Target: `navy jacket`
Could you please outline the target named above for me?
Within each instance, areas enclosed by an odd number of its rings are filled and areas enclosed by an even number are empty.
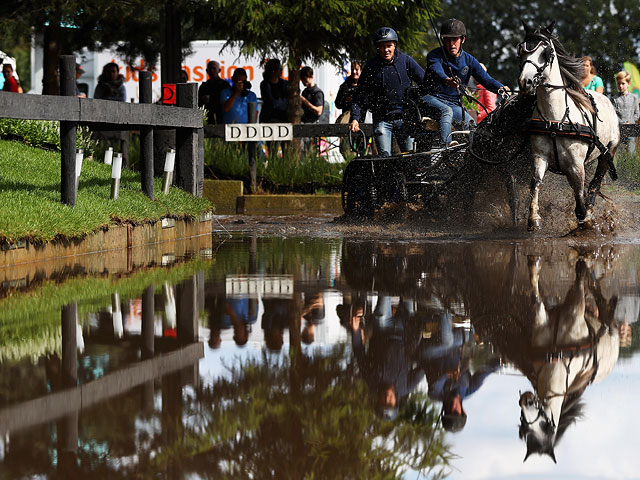
[[[447,78],[458,77],[463,85],[467,85],[472,75],[481,85],[496,94],[503,85],[491,77],[482,67],[476,58],[463,50],[458,57],[452,57],[444,52],[441,46],[431,51],[427,57],[428,70],[424,78],[425,88],[427,92],[439,98],[452,102],[457,103],[459,96],[455,88],[447,86],[444,82]]]
[[[367,110],[372,112],[375,121],[393,119],[402,117],[403,103],[406,90],[412,85],[412,81],[421,84],[424,76],[424,70],[414,59],[397,49],[396,48],[394,58],[391,62],[385,62],[377,56],[367,62],[362,72],[351,109],[351,119],[361,122],[362,111]]]

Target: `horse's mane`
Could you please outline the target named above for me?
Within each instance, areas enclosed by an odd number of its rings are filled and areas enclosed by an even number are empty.
[[[527,34],[525,39],[535,39],[545,41],[551,41],[555,51],[564,84],[570,97],[579,105],[580,105],[588,111],[593,113],[593,108],[589,99],[582,85],[582,79],[584,76],[584,64],[582,60],[569,53],[555,35],[542,32],[542,27],[532,32]]]
[[[558,443],[567,429],[571,425],[584,416],[584,402],[580,401],[583,393],[586,387],[580,391],[567,396],[567,397],[563,403],[560,416],[558,423],[556,436],[554,445]]]

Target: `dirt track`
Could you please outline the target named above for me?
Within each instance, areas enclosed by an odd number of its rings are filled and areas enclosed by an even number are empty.
[[[512,225],[505,192],[498,188],[491,194],[477,194],[472,211],[452,202],[442,205],[435,211],[428,212],[418,206],[387,206],[377,213],[375,221],[368,224],[336,221],[329,215],[308,217],[299,215],[271,217],[259,216],[216,216],[214,222],[214,231],[221,233],[227,232],[243,232],[264,235],[408,239],[451,240],[457,241],[488,239],[504,240],[555,239],[563,238],[572,243],[637,242],[640,238],[640,196],[619,186],[605,185],[602,190],[606,198],[599,197],[595,209],[596,226],[589,230],[577,230],[572,193],[563,177],[552,176],[547,178],[540,196],[541,214],[543,218],[543,227],[533,235],[525,230],[528,210],[526,187],[520,189],[520,205],[517,226]]]

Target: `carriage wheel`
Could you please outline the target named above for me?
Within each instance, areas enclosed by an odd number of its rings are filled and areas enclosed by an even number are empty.
[[[375,212],[376,195],[376,191],[372,181],[372,176],[368,169],[369,165],[365,162],[351,162],[347,167],[343,178],[342,193],[342,203],[343,209],[349,217],[372,220]]]

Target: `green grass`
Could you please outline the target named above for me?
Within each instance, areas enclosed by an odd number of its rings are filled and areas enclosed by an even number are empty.
[[[257,170],[258,176],[263,182],[275,186],[282,186],[295,187],[310,183],[329,186],[341,186],[343,170],[348,162],[338,163],[330,163],[323,157],[313,153],[309,154],[298,155],[285,148],[282,155],[275,151],[271,151],[266,157],[260,154],[257,160]],[[232,142],[226,142],[216,139],[205,139],[205,168],[209,176],[223,175],[228,178],[249,179],[248,158],[245,145]]]
[[[64,205],[60,201],[60,184],[61,170],[59,153],[45,151],[16,142],[0,141],[0,241],[14,242],[24,238],[37,242],[48,242],[58,237],[79,238],[111,224],[126,222],[140,223],[158,220],[165,216],[180,218],[195,218],[212,208],[210,202],[202,198],[196,198],[177,188],[172,188],[167,196],[161,193],[161,179],[155,179],[155,201],[149,200],[141,191],[140,174],[123,169],[119,199],[110,201],[111,167],[86,158],[83,163],[75,209]]]
[[[633,188],[640,188],[640,155],[637,153],[631,153],[625,150],[624,146],[618,150],[615,159],[616,169],[621,181],[625,184]]]
[[[138,269],[130,276],[123,278],[117,276],[103,277],[92,277],[82,276],[61,283],[57,280],[49,280],[27,292],[10,292],[9,296],[0,300],[0,363],[18,360],[27,356],[35,357],[60,351],[61,347],[60,311],[62,307],[72,302],[77,302],[79,316],[82,322],[88,313],[94,312],[110,304],[112,293],[119,292],[122,301],[132,298],[138,298],[153,281],[158,294],[164,283],[176,284],[194,274],[207,268],[211,263],[197,258],[168,268],[160,267],[149,269]]]

